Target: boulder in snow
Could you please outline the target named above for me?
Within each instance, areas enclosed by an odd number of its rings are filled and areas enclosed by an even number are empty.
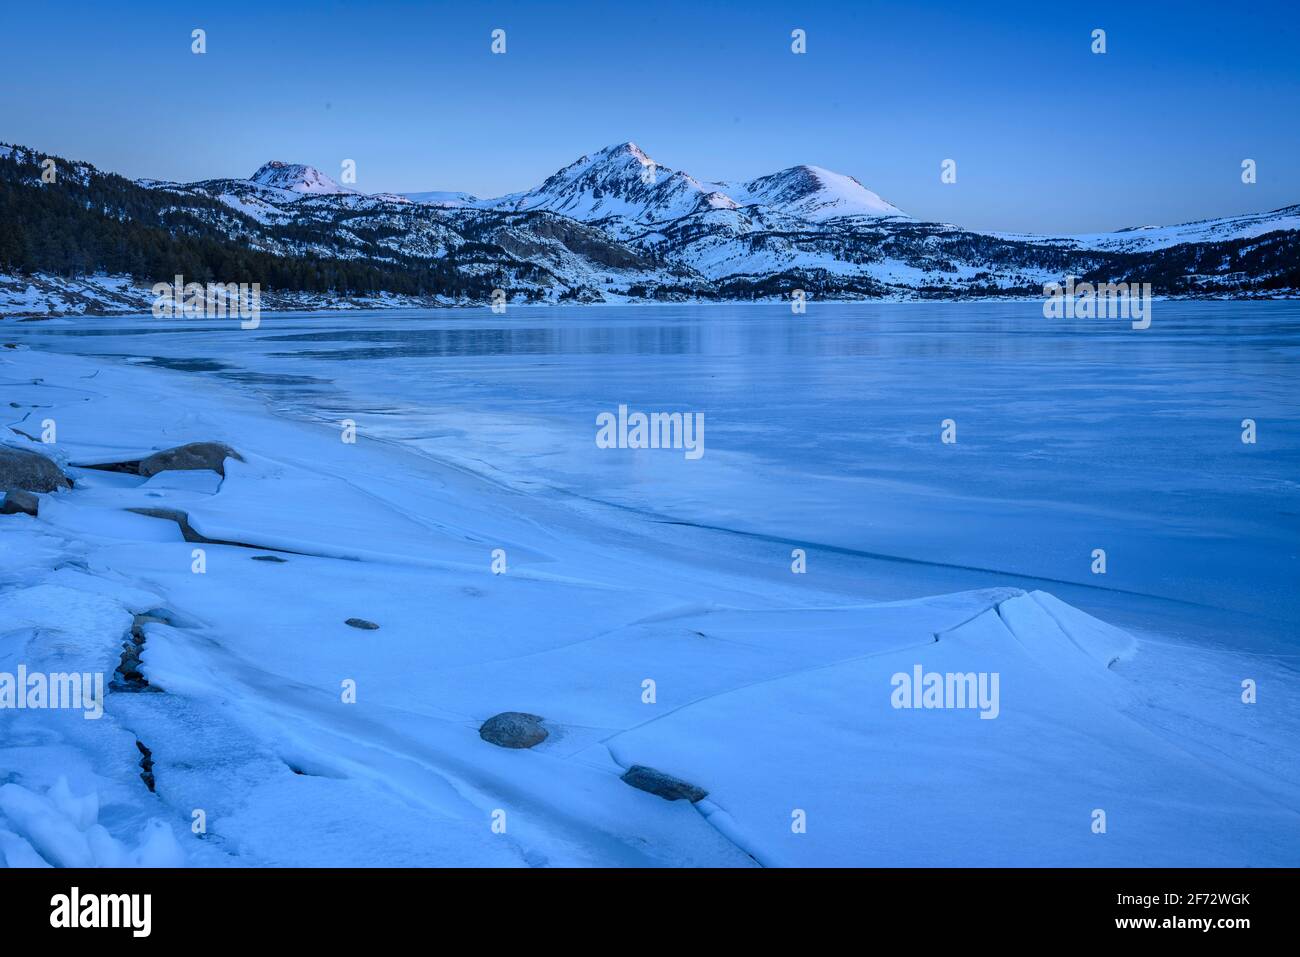
[[[4,493],[3,501],[0,505],[0,514],[17,514],[22,513],[34,516],[38,515],[39,500],[33,493],[19,489],[13,489]]]
[[[675,801],[684,798],[694,803],[706,797],[708,792],[698,787],[655,769],[640,765],[634,765],[620,777],[626,783],[636,788],[656,795],[670,801]]]
[[[18,489],[36,492],[51,492],[57,489],[71,486],[71,482],[53,460],[33,451],[0,445],[0,489],[7,490]]]
[[[147,478],[163,471],[174,470],[212,470],[224,477],[224,460],[229,457],[242,462],[243,458],[238,452],[223,443],[215,442],[195,442],[155,453],[141,460],[138,465],[138,473]]]
[[[480,738],[488,742],[504,748],[520,749],[534,747],[548,737],[549,733],[542,725],[542,718],[537,715],[520,712],[504,712],[491,717],[479,729]]]

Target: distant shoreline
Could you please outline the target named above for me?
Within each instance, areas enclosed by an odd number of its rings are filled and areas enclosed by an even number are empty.
[[[34,321],[94,317],[149,315],[154,297],[148,286],[131,284],[129,277],[98,274],[73,281],[41,274],[29,277],[0,275],[0,320]],[[312,312],[339,313],[384,310],[489,309],[488,301],[455,301],[442,298],[383,295],[368,297],[334,297],[324,294],[292,292],[265,292],[262,313],[272,315]],[[687,298],[676,299],[611,296],[599,301],[556,300],[536,301],[508,301],[507,309],[603,306],[688,306],[717,307],[741,305],[789,306],[789,298],[779,296],[750,299]],[[1043,297],[1019,295],[949,296],[902,295],[873,297],[807,297],[810,308],[820,304],[859,304],[1041,302]],[[1282,301],[1300,299],[1300,289],[1268,294],[1237,291],[1208,295],[1154,295],[1156,301]],[[17,298],[20,286],[37,293],[20,302]]]

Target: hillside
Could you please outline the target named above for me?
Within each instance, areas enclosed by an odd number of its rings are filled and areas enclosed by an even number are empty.
[[[1180,225],[1073,237],[982,232],[913,219],[851,177],[805,165],[737,184],[709,181],[658,164],[633,143],[622,143],[581,158],[528,192],[484,200],[463,192],[363,195],[308,165],[271,161],[248,177],[185,183],[128,179],[55,156],[56,182],[41,182],[42,154],[24,147],[0,147],[0,305],[14,313],[138,309],[147,285],[182,275],[190,282],[258,282],[272,302],[301,292],[297,305],[328,305],[332,299],[396,296],[427,303],[482,303],[500,289],[511,302],[783,298],[799,288],[811,298],[967,298],[1041,295],[1042,285],[1072,274],[1086,281],[1151,282],[1155,296],[1291,296],[1300,286],[1300,207]],[[98,299],[91,288],[78,304],[72,290],[97,274],[131,279]]]

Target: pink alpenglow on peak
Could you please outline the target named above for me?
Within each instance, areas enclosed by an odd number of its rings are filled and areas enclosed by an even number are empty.
[[[815,166],[797,166],[745,182],[707,181],[658,163],[633,142],[624,142],[581,157],[533,189],[486,203],[498,209],[521,210],[544,209],[585,221],[603,221],[618,234],[617,222],[645,225],[667,222],[699,211],[756,206],[777,214],[815,223],[843,216],[906,217],[905,213],[851,177]]]
[[[841,216],[907,216],[903,211],[864,186],[854,177],[810,165],[799,165],[740,184],[723,188],[742,205],[757,204],[777,209],[786,214],[817,222]]]
[[[343,186],[333,179],[312,166],[282,162],[277,160],[266,163],[253,174],[249,181],[264,186],[307,194],[335,194],[354,193],[358,191]]]

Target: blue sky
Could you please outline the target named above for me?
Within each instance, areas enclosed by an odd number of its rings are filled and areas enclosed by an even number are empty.
[[[247,175],[268,158],[309,163],[336,177],[344,158],[357,161],[358,188],[368,192],[460,189],[488,196],[528,188],[585,152],[632,139],[660,162],[707,179],[744,179],[804,162],[848,173],[913,215],[980,228],[1039,231],[1089,231],[1263,210],[1300,202],[1300,34],[1294,3],[1219,5],[1197,3],[971,4],[704,2],[243,3],[7,3],[0,35],[0,141],[18,142],[129,175],[185,180]],[[807,30],[808,53],[790,53],[790,30]],[[507,30],[507,54],[490,54],[490,31]],[[208,53],[192,55],[190,30],[207,30]],[[1242,159],[1258,162],[1258,184],[1240,183]],[[1090,53],[1092,29],[1107,30],[1107,54]],[[940,163],[957,160],[957,184],[940,183]]]

